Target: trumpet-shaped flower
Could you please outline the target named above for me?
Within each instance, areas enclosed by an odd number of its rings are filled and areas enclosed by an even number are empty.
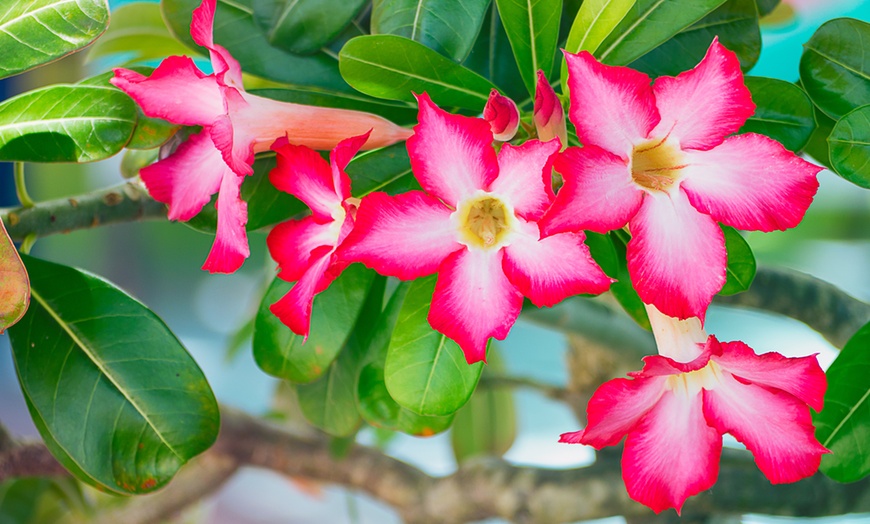
[[[456,341],[463,350],[469,364],[484,359],[488,338],[504,339],[519,314],[524,295],[538,306],[550,306],[572,294],[604,292],[611,282],[591,258],[582,232],[565,232],[542,239],[537,223],[554,198],[550,187],[551,159],[561,146],[557,140],[543,143],[533,139],[517,147],[505,144],[496,156],[490,124],[481,119],[449,114],[435,106],[426,94],[418,95],[419,121],[407,143],[413,172],[424,190],[392,196],[377,192],[362,198],[353,230],[338,253],[349,261],[360,261],[379,272],[407,280],[439,272],[428,319],[433,328]]]
[[[504,142],[509,141],[514,137],[519,127],[519,111],[514,101],[509,98],[502,95],[496,89],[492,89],[483,112],[483,119],[490,123],[491,129],[495,140]]]
[[[752,133],[733,135],[753,112],[755,107],[743,80],[737,57],[714,40],[703,60],[695,68],[676,77],[659,77],[652,86],[646,75],[628,68],[601,65],[589,53],[567,54],[571,103],[569,115],[584,146],[568,148],[554,163],[555,170],[563,175],[565,184],[541,225],[545,235],[581,228],[601,232],[628,226],[633,237],[626,250],[630,277],[642,300],[670,316],[702,318],[713,296],[725,282],[726,254],[719,222],[744,230],[768,231],[793,227],[800,222],[819,185],[815,176],[821,168],[804,161],[770,138]]]
[[[201,131],[192,137],[173,154],[140,171],[142,179],[154,198],[169,205],[169,219],[188,220],[200,211],[214,193],[218,192],[218,222],[215,243],[203,268],[213,272],[232,272],[240,266],[249,253],[245,229],[247,218],[246,206],[239,196],[239,188],[244,176],[253,173],[254,153],[266,151],[277,138],[286,136],[291,143],[326,150],[336,145],[342,138],[372,131],[366,148],[380,147],[406,139],[411,132],[375,115],[351,110],[315,107],[276,101],[244,92],[240,66],[227,50],[213,41],[213,24],[216,0],[204,0],[192,15],[191,35],[196,43],[208,49],[214,73],[207,75],[199,71],[191,59],[183,56],[169,56],[148,77],[127,69],[117,69],[111,82],[131,96],[148,116],[160,118],[182,125],[203,127]]]
[[[648,306],[660,355],[645,357],[643,370],[605,383],[595,392],[587,407],[588,425],[581,431],[562,434],[560,442],[588,444],[598,449],[619,443],[627,434],[622,462],[623,476],[630,497],[659,512],[671,507],[679,511],[687,498],[711,487],[716,481],[723,434],[730,433],[752,453],[759,468],[773,484],[794,482],[815,473],[826,450],[815,438],[809,408],[821,411],[826,387],[825,376],[814,357],[787,358],[777,353],[757,354],[743,342],[720,342],[702,331],[700,318],[682,320],[666,316]]]
[[[278,263],[280,279],[296,283],[290,291],[269,309],[295,333],[307,337],[314,296],[328,287],[347,265],[336,257],[335,251],[351,230],[358,200],[351,197],[349,178],[345,171],[346,166],[369,137],[367,133],[341,141],[331,152],[329,164],[316,152],[307,147],[290,144],[287,139],[280,139],[272,146],[277,155],[277,165],[270,173],[270,180],[278,189],[295,196],[308,205],[313,214],[300,220],[290,220],[277,225],[268,235],[267,243],[271,256]]]

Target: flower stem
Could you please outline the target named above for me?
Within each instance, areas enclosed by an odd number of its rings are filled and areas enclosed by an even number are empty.
[[[20,203],[23,208],[30,208],[35,206],[35,202],[29,195],[26,189],[24,175],[24,162],[14,162],[14,180],[17,196]]]
[[[35,233],[29,233],[24,239],[20,247],[19,251],[24,254],[29,255],[32,248],[39,236]]]

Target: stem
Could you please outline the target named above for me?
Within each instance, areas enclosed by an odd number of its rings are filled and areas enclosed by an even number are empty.
[[[34,233],[29,233],[24,239],[19,250],[22,254],[29,255],[31,251],[33,246],[38,238],[38,236]]]
[[[14,162],[14,180],[17,196],[22,208],[31,208],[36,205],[35,201],[29,196],[26,189],[24,173],[24,162]]]

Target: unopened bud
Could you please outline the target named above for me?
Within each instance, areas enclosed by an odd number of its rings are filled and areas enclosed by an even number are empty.
[[[548,141],[555,137],[560,139],[563,148],[567,146],[567,132],[564,112],[561,101],[547,80],[542,70],[537,70],[538,80],[536,88],[533,116],[538,136],[541,141]]]
[[[518,130],[519,122],[519,112],[515,103],[509,98],[502,95],[495,89],[493,89],[485,106],[483,113],[483,118],[490,124],[495,140],[504,142],[512,139]]]

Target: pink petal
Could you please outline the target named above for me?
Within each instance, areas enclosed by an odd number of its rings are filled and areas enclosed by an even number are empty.
[[[450,219],[451,211],[443,203],[421,191],[412,191],[394,196],[379,192],[372,193],[363,198],[358,209],[353,230],[341,246],[339,257],[349,262],[361,262],[383,274],[407,280],[434,273],[447,256],[463,247],[457,240],[457,232]]]
[[[627,436],[622,460],[623,475],[629,495],[658,513],[672,507],[679,511],[687,498],[713,486],[717,477],[722,445],[722,440],[718,431],[706,424],[702,407],[702,395],[671,391],[664,394],[655,406]]]
[[[737,131],[756,109],[749,91],[744,84],[739,62],[735,54],[718,43],[718,39],[714,39],[703,60],[693,69],[682,73],[676,77],[660,77],[656,81],[653,89],[661,120],[651,135],[676,138],[684,149],[709,149],[721,143],[726,136]]]
[[[192,39],[198,44],[209,49],[213,70],[227,84],[242,88],[242,82],[241,69],[239,64],[226,49],[213,43],[213,28],[216,5],[216,0],[203,0],[200,6],[193,11],[190,30]]]
[[[360,149],[367,141],[372,131],[369,131],[358,136],[353,136],[339,142],[336,146],[330,153],[330,162],[332,174],[332,182],[337,194],[340,198],[345,199],[351,196],[351,181],[345,170],[347,166]]]
[[[406,140],[413,172],[423,189],[452,206],[478,189],[487,189],[498,173],[498,165],[495,152],[492,146],[493,138],[489,124],[481,119],[449,114],[433,104],[426,93],[417,96],[419,107],[418,125],[414,129],[414,135]]]
[[[321,223],[334,220],[333,215],[344,199],[337,193],[333,183],[332,168],[318,153],[307,147],[289,144],[286,139],[280,139],[272,146],[276,153],[276,167],[269,173],[269,180],[277,189],[288,193],[298,198],[310,207],[313,214]]]
[[[211,125],[217,118],[226,113],[223,99],[218,82],[213,76],[206,76],[198,70],[190,58],[178,56],[169,56],[152,73],[150,78],[126,69],[115,69],[111,83],[129,95],[142,109],[147,116],[164,119],[177,124],[193,126],[198,125],[204,126]]]
[[[220,187],[222,178],[233,174],[208,136],[208,131],[201,131],[184,141],[172,155],[140,170],[141,179],[154,199],[169,205],[168,219],[173,220],[189,220],[198,213]]]
[[[539,220],[555,197],[552,190],[552,161],[560,146],[558,140],[543,143],[536,140],[529,140],[516,147],[506,143],[498,154],[499,176],[491,183],[490,191],[506,196],[517,214],[529,220]]]
[[[695,210],[682,191],[677,190],[670,193],[654,192],[648,193],[638,213],[629,223],[633,237],[627,247],[627,262],[631,280],[641,299],[646,303],[655,305],[665,315],[682,319],[693,317],[703,319],[714,294],[724,286],[727,259],[722,231],[713,219]]]
[[[789,358],[774,352],[765,353],[760,355],[756,354],[752,348],[740,341],[721,343],[722,353],[712,358],[738,380],[745,383],[753,383],[758,385],[781,390],[796,397],[818,412],[822,410],[824,394],[827,386],[825,373],[820,367],[815,356]]]
[[[518,218],[518,229],[512,237],[509,245],[504,248],[505,253],[503,265],[504,272],[513,284],[538,307],[550,307],[569,296],[583,293],[600,294],[608,289],[612,281],[593,260],[587,247],[584,243],[585,237],[584,233],[564,233],[554,235],[541,239],[537,225]]]
[[[785,392],[739,382],[729,373],[722,371],[715,389],[704,391],[704,409],[708,422],[722,432],[730,433],[747,447],[753,454],[759,468],[773,484],[793,482],[814,474],[817,470],[821,460],[821,455],[828,452],[814,437],[814,430],[807,404]]]
[[[245,133],[243,128],[238,128],[232,120],[232,116],[243,110],[248,104],[235,88],[222,86],[221,90],[229,113],[216,119],[211,128],[211,136],[216,146],[221,152],[226,163],[239,175],[249,175],[253,173],[252,165],[254,161],[253,141],[256,138]]]
[[[497,89],[493,88],[486,103],[483,113],[483,117],[490,125],[494,139],[503,142],[511,140],[517,132],[519,125],[519,112],[517,106],[511,99],[500,94]]]
[[[336,240],[335,229],[332,221],[324,224],[309,216],[300,220],[291,220],[276,225],[270,232],[267,238],[267,245],[272,258],[277,262],[279,269],[279,278],[290,282],[299,280],[308,269],[311,263],[313,251],[321,246],[327,246],[334,249]]]
[[[596,145],[626,159],[630,156],[634,146],[647,138],[660,119],[656,106],[649,77],[642,73],[626,67],[607,66],[600,63],[588,52],[584,51],[578,54],[565,53],[569,74],[568,83],[571,99],[569,114],[571,121],[575,124],[579,141],[585,145]]]
[[[450,255],[441,266],[428,318],[432,327],[458,343],[462,349],[469,364],[485,360],[487,341],[491,337],[503,340],[519,315],[522,304],[522,294],[508,281],[502,269],[503,250],[463,249]]]
[[[244,177],[229,172],[223,175],[216,205],[217,211],[217,228],[214,244],[202,268],[212,273],[231,273],[238,269],[250,254],[245,227],[247,220],[247,204],[240,198],[240,189]]]
[[[582,148],[570,147],[556,157],[554,165],[556,171],[563,175],[564,183],[551,208],[539,223],[544,235],[567,231],[591,230],[601,233],[624,227],[639,210],[645,193],[633,182],[627,161],[599,147],[586,146]]]
[[[328,271],[332,258],[333,247],[323,246],[313,251],[310,266],[287,294],[270,307],[270,311],[274,314],[295,333],[306,338],[309,334],[311,313],[315,294],[326,288],[337,277],[337,273]]]
[[[804,161],[775,141],[762,135],[749,133],[730,137],[720,145],[708,151],[684,151],[687,166],[683,171],[685,178],[681,183],[694,207],[717,220],[739,229],[769,231],[776,229],[782,230],[796,226],[802,219],[818,188],[817,174],[822,168]]]
[[[561,101],[547,80],[542,70],[537,70],[537,81],[533,111],[533,117],[538,137],[542,141],[548,141],[557,136],[563,146],[567,145],[567,132],[564,112]]]

